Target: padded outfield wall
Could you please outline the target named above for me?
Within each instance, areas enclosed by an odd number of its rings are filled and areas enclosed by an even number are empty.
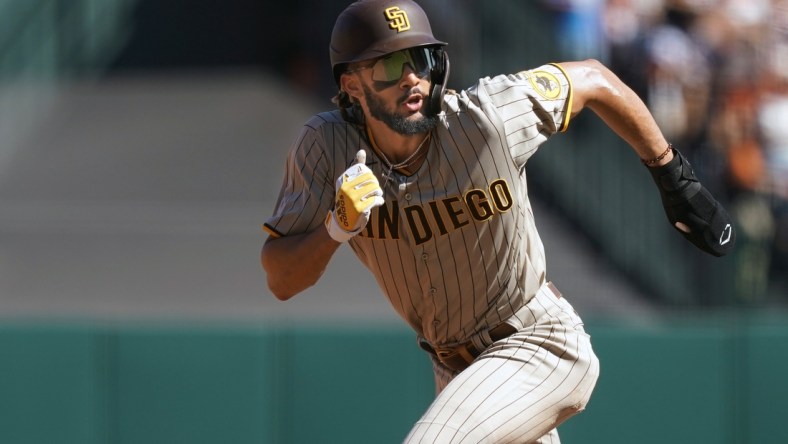
[[[408,332],[397,328],[323,327],[156,326],[42,325],[6,323],[0,327],[0,442],[17,444],[214,443],[398,443],[433,398],[433,387],[429,363]],[[587,326],[602,364],[602,374],[587,411],[559,428],[564,442],[601,443],[617,442],[698,444],[788,443],[788,431],[783,424],[783,402],[788,396],[788,328],[783,320],[726,315],[711,320],[691,319],[635,327],[593,321]]]

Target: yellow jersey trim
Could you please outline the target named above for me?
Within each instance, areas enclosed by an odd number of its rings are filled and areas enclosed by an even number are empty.
[[[569,123],[571,119],[572,114],[573,96],[573,87],[571,79],[563,68],[557,63],[549,63],[558,69],[562,72],[568,83],[568,89],[566,103],[566,108],[565,117],[563,122],[559,129],[560,132],[564,132],[568,129]]]

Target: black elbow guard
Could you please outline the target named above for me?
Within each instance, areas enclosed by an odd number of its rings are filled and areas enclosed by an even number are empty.
[[[674,149],[674,158],[668,163],[659,167],[647,167],[660,191],[662,203],[669,221],[685,238],[701,250],[718,257],[726,254],[732,250],[736,237],[731,218],[727,212],[699,182],[689,162],[682,156],[678,150]]]

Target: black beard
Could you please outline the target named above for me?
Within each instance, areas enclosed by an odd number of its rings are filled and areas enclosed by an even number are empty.
[[[398,133],[404,135],[412,135],[419,134],[430,131],[437,127],[440,119],[436,116],[424,116],[414,120],[410,120],[403,116],[393,113],[387,112],[385,102],[373,94],[366,84],[362,84],[367,104],[371,115],[377,119],[385,123],[389,128]],[[429,98],[425,97],[425,103]]]

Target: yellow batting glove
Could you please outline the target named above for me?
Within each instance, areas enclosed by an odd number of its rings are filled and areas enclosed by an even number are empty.
[[[334,209],[328,213],[325,223],[329,235],[338,242],[345,242],[363,230],[369,220],[372,208],[379,206],[384,203],[382,190],[377,179],[369,168],[365,164],[366,154],[364,150],[360,150],[356,157],[357,163],[348,168],[338,179],[336,185],[336,192]]]

